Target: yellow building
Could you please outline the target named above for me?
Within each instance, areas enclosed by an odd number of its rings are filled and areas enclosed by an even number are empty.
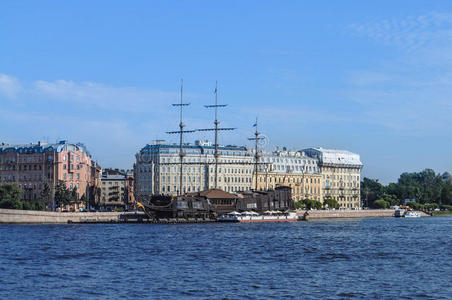
[[[301,174],[287,173],[265,172],[258,172],[258,190],[262,191],[263,190],[273,189],[280,186],[287,186],[291,188],[292,198],[295,201],[303,200],[307,198],[313,200],[323,202],[321,184],[322,174]]]
[[[310,157],[318,159],[318,164],[321,170],[322,182],[322,192],[324,199],[331,198],[337,201],[342,208],[348,208],[357,209],[361,207],[360,190],[360,175],[363,164],[361,163],[359,155],[345,150],[335,150],[319,148],[304,149],[304,153]]]
[[[279,186],[287,186],[292,188],[292,200],[297,201],[308,198],[312,200],[323,202],[322,191],[322,178],[318,164],[318,160],[307,156],[301,152],[281,151],[276,151],[272,153],[265,154],[260,157],[260,164],[257,179],[258,181],[257,186],[258,190],[264,190],[273,189]]]

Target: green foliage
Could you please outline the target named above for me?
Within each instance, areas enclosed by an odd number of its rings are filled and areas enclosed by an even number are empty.
[[[32,201],[24,201],[22,204],[22,209],[25,210],[34,210],[41,211],[45,209],[45,205],[42,201],[38,200],[34,200]]]
[[[382,199],[380,199],[373,202],[373,207],[379,209],[384,209],[389,207],[390,206],[388,202]]]
[[[398,188],[396,192],[399,199],[416,199],[418,203],[434,202],[439,203],[441,198],[441,191],[443,187],[444,183],[440,175],[435,175],[434,171],[430,169],[426,169],[419,173],[405,173],[401,174],[397,184]]]
[[[390,205],[388,206],[393,206],[398,205],[400,204],[400,200],[393,194],[383,193],[383,194],[380,199],[384,200],[385,201]]]
[[[22,190],[18,185],[14,183],[15,184],[1,184],[0,187],[0,208],[13,209],[22,209],[22,204],[21,200],[22,196]]]
[[[447,182],[445,182],[441,191],[441,195],[440,196],[442,205],[443,204],[448,205],[452,205],[452,182],[451,184],[448,180]]]
[[[420,205],[422,204],[415,202],[411,201],[407,203],[407,207],[408,206],[413,209],[416,210],[421,210],[423,209],[423,205]]]
[[[336,209],[340,207],[339,203],[335,200],[331,198],[328,198],[324,200],[324,206],[330,208],[336,208]]]
[[[441,209],[447,210],[451,210],[452,212],[452,205],[441,205]]]
[[[70,189],[67,188],[64,181],[58,181],[55,190],[55,201],[57,205],[57,206],[62,207],[60,206],[68,205],[74,203],[78,203],[79,201],[78,193],[76,188]]]
[[[40,199],[42,203],[49,205],[50,205],[51,195],[51,191],[50,186],[47,181],[45,178],[43,186],[43,190],[41,191],[39,199]]]
[[[322,208],[322,204],[321,202],[309,199],[305,199],[301,201],[305,209],[309,210],[312,209],[320,209]]]
[[[295,208],[298,209],[302,209],[304,208],[304,204],[303,201],[297,201],[293,204],[295,204]]]
[[[74,186],[72,190],[71,189],[70,198],[71,202],[79,203],[79,196],[77,190],[78,189]]]
[[[434,171],[430,169],[426,169],[418,173],[402,173],[399,178],[397,183],[391,183],[386,186],[384,186],[376,180],[364,178],[361,184],[361,198],[367,206],[376,207],[372,203],[377,200],[384,200],[390,205],[396,205],[403,204],[403,199],[416,199],[417,204],[433,203],[452,204],[452,184],[448,182],[443,182],[441,175],[436,175]]]
[[[376,180],[370,179],[365,177],[361,183],[361,198],[364,202],[366,207],[367,206],[372,206],[372,203],[377,200],[380,199],[384,191],[384,186]]]

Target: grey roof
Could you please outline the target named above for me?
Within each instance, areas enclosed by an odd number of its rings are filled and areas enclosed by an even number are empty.
[[[125,180],[126,178],[126,176],[124,175],[115,175],[103,174],[101,178],[103,180]]]
[[[79,151],[87,153],[88,157],[90,154],[87,150],[86,146],[81,143],[70,143],[65,140],[63,140],[57,143],[51,144],[40,142],[33,144],[12,145],[4,144],[0,145],[0,153],[4,153],[11,152],[25,154],[35,153],[56,152],[60,152],[64,150],[73,151]]]
[[[318,148],[310,148],[303,150],[307,155],[311,156],[315,156],[319,158],[321,164],[326,165],[338,165],[351,166],[362,167],[363,165],[358,154],[345,150],[329,149],[325,149],[320,147]]]

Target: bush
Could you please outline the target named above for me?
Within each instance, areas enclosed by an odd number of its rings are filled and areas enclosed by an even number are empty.
[[[413,209],[419,209],[420,205],[420,204],[416,202],[411,201],[406,204],[406,205]]]
[[[442,204],[441,209],[448,210],[452,210],[452,205],[443,205]]]
[[[22,209],[25,210],[34,210],[41,211],[45,209],[45,205],[42,201],[36,200],[32,200],[34,201],[27,201],[22,203]]]
[[[389,207],[391,205],[388,202],[382,199],[381,199],[374,201],[373,206],[373,207],[379,209],[384,209]]]
[[[322,204],[321,202],[309,199],[305,199],[301,201],[305,209],[309,210],[312,209],[320,209],[322,208]]]
[[[22,209],[22,204],[21,200],[22,196],[22,191],[20,187],[18,185],[14,183],[15,184],[1,184],[0,187],[0,208],[13,209]]]
[[[430,211],[435,210],[433,209],[439,208],[439,205],[436,203],[427,203],[425,204],[424,205],[424,209]]]
[[[23,209],[23,206],[21,201],[18,201],[14,199],[8,198],[6,199],[0,200],[0,208],[9,209]]]
[[[337,208],[335,209],[339,208],[340,205],[339,204],[337,201],[331,198],[328,198],[324,200],[324,206],[328,206],[328,208]]]
[[[297,201],[293,204],[295,204],[295,208],[298,209],[303,209],[304,206],[303,201]]]

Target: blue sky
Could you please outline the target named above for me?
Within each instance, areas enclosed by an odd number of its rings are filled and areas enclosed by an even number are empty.
[[[215,79],[219,81],[219,102],[230,104],[220,112],[221,125],[238,127],[235,132],[220,135],[220,143],[250,145],[246,138],[252,135],[253,121],[258,116],[261,130],[267,137],[269,151],[278,145],[296,149],[321,146],[348,150],[359,153],[364,164],[363,175],[385,182],[395,181],[402,171],[419,171],[430,166],[437,172],[452,171],[452,134],[451,130],[452,100],[452,2],[448,1],[410,1],[68,1],[0,1],[0,140],[11,144],[62,139],[84,142],[102,167],[132,168],[135,152],[155,138],[175,141],[175,137],[166,135],[165,131],[176,130],[178,113],[169,105],[179,100],[179,81],[184,78],[185,99],[192,104],[185,112],[187,128],[203,128],[212,125],[213,113],[202,106],[214,102]],[[210,133],[187,135],[187,140],[212,138]]]

